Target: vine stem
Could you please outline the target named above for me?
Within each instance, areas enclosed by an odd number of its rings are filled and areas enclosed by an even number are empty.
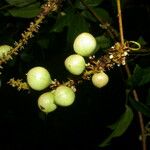
[[[124,45],[124,40],[123,27],[122,18],[121,9],[121,5],[120,0],[116,0],[117,2],[118,19],[119,27],[120,37],[120,41],[123,48]],[[141,132],[142,138],[142,148],[143,150],[147,150],[146,143],[146,139],[145,130],[143,117],[141,113],[141,112],[138,111],[138,115]],[[85,3],[84,0],[80,0],[80,1],[89,11],[102,25],[102,26],[106,26],[104,25],[108,23],[103,22],[103,20],[96,14],[94,10]],[[114,34],[113,32],[114,30],[110,25],[106,28],[105,28],[112,38],[117,39],[118,39],[118,38],[117,34]],[[131,73],[129,68],[127,63],[125,66],[125,69],[128,77],[131,77]],[[135,89],[131,92],[133,92],[134,99],[137,101],[139,101],[139,98],[137,93]]]
[[[121,7],[120,0],[117,0],[118,17],[119,28],[120,34],[120,38],[121,44],[122,46],[124,45],[124,41],[123,26],[122,20]],[[147,150],[146,143],[145,129],[144,124],[143,116],[142,116],[141,112],[138,111],[138,116],[141,130],[142,140],[142,146],[143,150]],[[135,89],[131,92],[133,92],[133,96],[135,100],[135,101],[139,101],[139,98],[137,93]],[[127,64],[126,63],[125,68],[126,72],[128,77],[131,77],[130,69],[129,68]]]
[[[117,4],[118,16],[119,27],[120,35],[120,40],[123,47],[124,44],[124,40],[123,27],[122,18],[121,11],[121,7],[120,0],[117,0]]]
[[[138,111],[138,116],[141,130],[142,142],[142,146],[143,150],[147,150],[146,143],[146,139],[145,130],[143,118],[142,113]],[[138,102],[139,102],[139,98],[137,93],[135,89],[133,89],[132,94],[133,92],[134,99]],[[125,69],[129,78],[130,76],[131,78],[131,74],[128,66],[126,63],[125,68]]]
[[[97,14],[92,8],[88,6],[84,0],[80,0],[80,1],[89,12],[101,23],[100,26],[102,29],[106,29],[106,30],[112,38],[112,40],[113,38],[116,42],[118,38],[118,36],[116,32],[112,26],[107,22],[105,21],[99,16]]]

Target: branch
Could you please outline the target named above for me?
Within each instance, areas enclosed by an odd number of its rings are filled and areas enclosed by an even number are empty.
[[[120,39],[122,47],[124,45],[124,41],[123,28],[122,20],[121,9],[120,0],[117,0],[118,17],[119,26],[120,34]],[[142,138],[142,146],[143,150],[147,150],[146,145],[146,138],[144,124],[143,117],[141,113],[142,112],[138,112],[139,121],[141,130]],[[130,77],[131,77],[130,69],[129,68],[127,64],[126,63],[125,68],[126,72],[129,78]],[[134,88],[133,93],[134,99],[137,101],[139,101],[138,95],[135,89]]]
[[[118,16],[119,27],[120,35],[120,40],[123,47],[124,44],[124,40],[123,27],[122,20],[121,9],[120,0],[117,0],[117,4]]]
[[[116,31],[109,25],[110,26],[106,25],[109,23],[102,22],[104,21],[94,12],[92,8],[87,5],[84,1],[85,0],[80,0],[82,4],[86,7],[93,16],[102,24],[101,27],[105,27],[104,30],[105,28],[112,38],[113,37],[114,39],[118,39],[118,38],[117,34],[113,34],[116,33],[112,31]],[[117,0],[118,17],[119,28],[120,34],[120,38],[122,49],[119,48],[118,50],[124,51],[124,45],[125,47],[124,41],[123,26],[122,22],[121,7],[120,0]],[[140,112],[138,112],[139,120],[142,136],[142,144],[143,150],[144,150],[148,149],[146,147],[146,138],[145,134],[144,123],[142,115]],[[125,68],[126,72],[129,78],[131,75],[130,70],[127,64],[126,63]],[[135,100],[138,101],[139,101],[138,95],[136,91],[137,90],[133,90],[133,95]]]
[[[146,143],[146,139],[145,130],[143,118],[142,113],[138,111],[138,114],[139,122],[141,130],[142,142],[142,146],[143,150],[147,150]],[[137,93],[135,89],[133,89],[132,94],[133,92],[133,96],[135,100],[135,101],[139,102],[139,98]],[[130,77],[131,77],[130,69],[129,68],[127,64],[126,63],[125,68],[126,72],[129,78]]]
[[[101,17],[97,15],[93,9],[84,2],[84,0],[80,0],[81,2],[85,7],[86,8],[87,8],[92,15],[101,23],[100,26],[103,30],[104,28],[112,38],[113,40],[118,41],[118,37],[119,39],[118,35],[114,29],[108,22],[104,22],[102,18],[99,18]]]

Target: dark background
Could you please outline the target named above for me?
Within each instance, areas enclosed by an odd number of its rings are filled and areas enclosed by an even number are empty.
[[[53,35],[54,40],[58,40],[59,44],[55,43],[50,46],[51,52],[44,50],[44,55],[38,48],[35,41],[33,39],[28,43],[27,48],[33,48],[34,44],[34,49],[31,53],[31,61],[24,61],[20,58],[23,54],[15,59],[15,62],[11,62],[10,65],[5,65],[1,76],[0,101],[0,149],[5,150],[25,150],[30,149],[34,150],[38,149],[45,150],[55,150],[59,149],[72,150],[114,150],[118,149],[123,150],[141,150],[141,144],[138,139],[140,130],[136,112],[133,122],[123,136],[117,138],[112,141],[111,145],[105,148],[99,148],[98,144],[104,140],[111,132],[106,126],[116,121],[126,108],[124,108],[125,100],[125,80],[122,78],[123,68],[115,67],[107,73],[111,79],[108,85],[102,89],[98,89],[92,86],[90,81],[78,86],[78,89],[76,95],[76,99],[73,105],[65,108],[60,107],[55,111],[47,115],[41,113],[37,107],[37,100],[39,93],[35,92],[29,93],[25,91],[18,91],[7,84],[8,79],[15,77],[21,78],[27,70],[35,65],[42,65],[51,69],[52,77],[55,77],[59,79],[64,79],[67,73],[64,70],[63,61],[67,52],[63,48],[65,41],[64,37],[66,32]],[[150,32],[150,6],[148,1],[130,1],[126,1],[126,5],[123,9],[123,18],[125,39],[137,40],[141,34],[149,46],[150,40],[149,36]],[[12,41],[19,38],[20,32],[23,31],[28,24],[30,20],[1,16],[1,26],[4,30],[0,33],[1,39],[0,44],[4,43],[6,39],[8,43],[11,41],[7,40],[7,36],[13,37]],[[47,36],[44,26],[47,27],[46,22],[41,29],[35,39],[38,39],[38,36]],[[135,60],[140,62],[144,58],[141,56],[135,58]],[[106,1],[105,7],[111,8]],[[7,28],[4,27],[7,22],[9,22]],[[16,64],[11,66],[11,63],[15,63]],[[114,26],[117,27],[114,20]],[[109,12],[113,12],[110,8]],[[62,52],[58,49],[63,49]]]

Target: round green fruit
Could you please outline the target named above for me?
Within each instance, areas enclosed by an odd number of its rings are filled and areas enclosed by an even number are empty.
[[[84,33],[79,34],[74,41],[73,46],[75,52],[80,55],[83,56],[87,57],[91,55],[95,52],[96,46],[97,45],[95,37],[91,34],[86,32],[82,32]]]
[[[75,99],[75,95],[74,91],[70,88],[66,86],[62,85],[58,87],[57,87],[54,93],[54,96],[55,102],[57,105],[64,106],[64,107],[67,106],[71,105],[74,101]]]
[[[1,45],[0,48],[0,58],[2,58],[2,57],[7,55],[7,53],[13,48],[11,46],[7,45]]]
[[[67,70],[71,73],[75,75],[80,75],[85,69],[85,63],[86,65],[84,58],[81,56],[77,54],[72,54],[74,55],[70,55],[70,56],[66,58],[65,62],[65,66]]]
[[[92,77],[92,81],[93,85],[99,88],[103,87],[108,83],[109,79],[108,75],[106,74],[102,71],[98,73],[95,73]]]
[[[38,101],[38,106],[40,110],[46,113],[48,113],[54,111],[57,107],[57,106],[54,102],[54,94],[51,92],[45,92],[47,93],[43,93],[43,94],[39,96]]]
[[[51,83],[52,82],[51,77],[48,71],[48,70],[43,67],[39,66],[35,67],[34,67],[29,70],[27,74],[27,82],[30,87],[35,90],[40,91],[48,87]]]

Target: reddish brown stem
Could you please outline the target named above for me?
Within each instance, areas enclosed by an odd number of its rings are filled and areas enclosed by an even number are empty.
[[[119,28],[120,34],[120,38],[121,44],[122,46],[124,45],[124,41],[123,26],[122,20],[121,7],[120,0],[117,0],[118,17]],[[141,113],[142,112],[138,112],[139,124],[140,124],[142,139],[142,146],[143,150],[147,150],[146,146],[146,142],[145,129],[144,124],[143,117]],[[126,63],[125,68],[126,72],[129,78],[130,77],[131,77],[130,69],[129,68],[127,64]],[[133,92],[133,96],[135,100],[135,101],[139,101],[138,95],[136,91],[136,90],[131,91]]]
[[[122,20],[121,7],[120,0],[117,0],[117,4],[118,16],[119,29],[120,35],[120,41],[122,46],[124,45],[124,41],[123,26]],[[143,116],[142,116],[141,112],[138,112],[139,122],[141,130],[142,138],[142,148],[143,150],[147,150],[146,143],[145,129],[144,124]],[[106,25],[105,24],[102,19],[98,16],[97,15],[88,5],[85,5],[87,4],[83,1],[85,0],[80,0],[82,3],[89,11],[102,25]],[[129,78],[130,77],[131,77],[130,69],[129,68],[127,64],[126,63],[125,68],[126,72]],[[138,101],[139,101],[138,95],[136,91],[137,90],[133,90],[133,95],[135,100]],[[110,36],[114,35],[112,31],[114,31],[109,29],[111,28],[106,28],[106,29],[110,35]],[[115,33],[115,36],[113,36],[116,40],[117,35]]]
[[[145,130],[143,117],[141,113],[142,112],[138,112],[138,116],[141,130],[142,142],[142,148],[143,150],[147,150],[146,143],[146,139]],[[135,101],[139,102],[139,98],[137,93],[136,90],[131,91],[133,92],[133,94]],[[127,64],[125,66],[126,72],[128,76],[128,77],[132,77],[131,76],[130,70]]]
[[[118,16],[119,27],[120,35],[120,40],[122,45],[124,45],[124,40],[123,27],[122,19],[121,8],[120,0],[117,0],[117,4]]]
[[[106,22],[99,16],[97,14],[90,6],[88,6],[84,0],[80,0],[80,1],[85,7],[93,16],[94,17],[101,23],[100,26],[101,28],[106,29],[106,30],[110,36],[111,36],[113,40],[117,41],[118,40],[118,36],[116,32],[112,26],[107,22]]]

